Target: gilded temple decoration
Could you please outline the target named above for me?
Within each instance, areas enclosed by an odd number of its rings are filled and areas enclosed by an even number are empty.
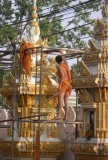
[[[89,48],[87,44],[85,42],[84,47],[84,49],[86,55],[89,51]]]
[[[9,77],[9,83],[13,85],[15,83],[15,79],[11,72],[10,73],[10,77],[9,75],[10,79]]]
[[[81,66],[80,76],[90,76],[91,75],[90,71],[84,62],[83,60]]]
[[[94,32],[95,30],[94,35],[95,38],[102,37],[104,36],[104,31],[103,33],[104,25],[100,20],[101,19],[97,19],[96,24],[95,22]]]
[[[97,48],[94,42],[92,41],[94,40],[90,40],[90,46],[91,52],[96,52],[97,50]]]
[[[71,73],[72,77],[78,77],[78,73],[76,69],[73,67]]]
[[[105,4],[102,9],[102,13],[103,17],[106,17],[106,13],[107,15]]]
[[[79,95],[79,96],[81,103],[88,103],[89,104],[94,103],[93,97],[91,96],[89,92],[85,89],[83,91],[82,89],[82,93],[80,90]]]
[[[87,46],[84,47],[85,52],[82,57],[82,62],[81,69],[80,69],[78,77],[74,76],[74,74],[73,73],[72,85],[74,89],[76,89],[78,94],[80,105],[83,110],[83,135],[79,136],[72,144],[72,150],[75,154],[76,160],[93,160],[97,159],[98,160],[102,159],[103,160],[108,159],[108,0],[105,0],[105,3],[102,10],[103,19],[97,19],[95,23],[94,30],[94,37],[96,41],[91,40],[90,43],[90,48],[89,50]],[[89,125],[89,131],[92,131],[93,135],[93,137],[92,135],[88,141],[87,139],[87,125]]]

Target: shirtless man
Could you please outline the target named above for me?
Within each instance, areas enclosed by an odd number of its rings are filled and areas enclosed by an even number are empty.
[[[65,107],[65,113],[64,120],[67,120],[67,115],[69,106],[68,105],[68,98],[71,92],[72,88],[70,84],[71,78],[69,67],[67,62],[64,56],[62,56],[58,55],[55,59],[59,66],[58,67],[58,74],[59,82],[59,86],[58,90],[59,88],[58,103],[58,111],[57,116],[54,117],[54,121],[55,120],[61,119],[61,114],[63,105],[63,101],[64,101]]]

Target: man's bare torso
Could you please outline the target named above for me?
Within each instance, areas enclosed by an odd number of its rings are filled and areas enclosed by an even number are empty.
[[[59,66],[58,68],[59,76],[60,74],[60,79],[61,81],[68,80],[68,74],[66,70],[63,66]]]

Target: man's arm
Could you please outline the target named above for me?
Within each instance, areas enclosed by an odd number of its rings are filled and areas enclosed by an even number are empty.
[[[60,78],[59,81],[59,89],[61,89],[61,85],[64,80],[64,75],[63,70],[61,66],[60,65],[58,69]]]
[[[61,54],[63,62],[67,65],[68,65],[67,61],[64,54],[66,54],[66,50],[62,50],[60,51],[62,55]]]
[[[65,57],[66,56],[62,56],[62,61],[63,59],[64,64],[68,65],[68,63]]]

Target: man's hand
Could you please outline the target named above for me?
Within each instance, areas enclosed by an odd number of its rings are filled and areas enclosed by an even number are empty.
[[[67,61],[65,57],[66,56],[62,56],[62,59],[64,63],[68,65]]]
[[[62,50],[60,51],[62,55],[67,53],[66,52],[65,50],[64,50]]]

